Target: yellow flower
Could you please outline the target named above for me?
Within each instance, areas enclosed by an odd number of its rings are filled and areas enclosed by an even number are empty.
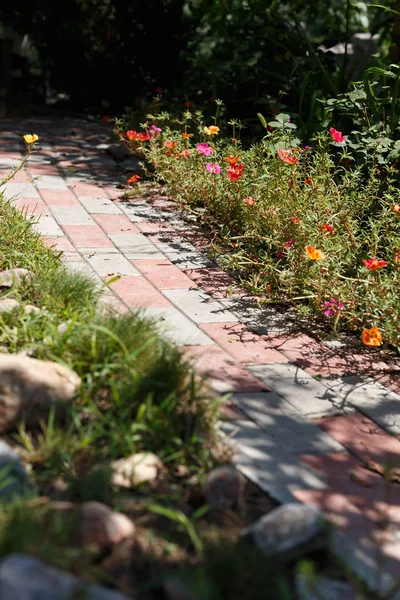
[[[364,329],[362,333],[362,341],[365,345],[372,346],[380,346],[382,341],[382,335],[377,327],[372,327],[368,330],[369,329]]]
[[[34,134],[26,134],[25,136],[24,134],[24,139],[27,144],[30,145],[34,143],[39,139],[38,135]]]
[[[394,204],[392,207],[392,211],[398,214],[400,214],[400,205],[398,204]]]
[[[323,260],[325,257],[324,253],[321,251],[312,246],[308,246],[305,248],[307,256],[310,260]]]
[[[219,130],[220,130],[219,127],[215,126],[211,125],[213,126],[206,127],[205,126],[204,131],[207,135],[211,135],[210,136],[218,134]]]

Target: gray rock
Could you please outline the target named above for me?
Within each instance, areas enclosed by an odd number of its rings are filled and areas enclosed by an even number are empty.
[[[124,514],[113,511],[110,507],[98,502],[87,502],[80,505],[69,502],[54,502],[51,508],[51,513],[55,518],[59,518],[68,529],[70,545],[79,546],[92,546],[99,549],[113,546],[128,538],[133,538],[136,529],[134,523]]]
[[[22,416],[38,420],[53,406],[57,404],[66,404],[72,401],[81,383],[80,377],[73,371],[55,362],[43,361],[16,354],[0,354],[0,431],[5,431],[14,425]]]
[[[232,465],[223,465],[212,470],[207,476],[205,486],[205,495],[208,504],[214,508],[227,509],[231,509],[235,506],[240,506],[242,502],[245,480],[242,474]]]
[[[30,304],[24,306],[24,310],[25,314],[37,314],[41,312],[40,308]]]
[[[125,458],[123,458],[113,462],[111,465],[113,471],[112,476],[112,483],[120,487],[131,488],[141,483],[155,481],[158,477],[163,467],[162,461],[154,453],[138,453]]]
[[[5,441],[0,440],[0,503],[8,503],[19,497],[30,495],[34,492],[34,487],[29,481],[18,455]]]
[[[274,510],[260,518],[257,522],[242,532],[242,535],[249,535],[259,549],[267,556],[273,556],[282,561],[292,560],[312,551],[323,548],[326,544],[326,537],[325,522],[321,513],[312,505],[289,503]]]
[[[57,569],[48,566],[38,559],[33,557],[13,553],[0,563],[0,600],[69,600],[81,598],[87,600],[129,600],[126,596],[101,586],[85,584],[74,577]]]
[[[6,270],[0,272],[0,287],[5,288],[10,288],[14,285],[18,285],[25,280],[29,280],[33,278],[33,273],[27,269],[23,268],[16,268],[12,269]]]
[[[296,576],[296,590],[298,600],[356,600],[357,594],[351,585],[345,582],[330,578],[321,576],[311,577],[307,577],[299,572]]]
[[[16,299],[10,298],[2,298],[4,299],[0,299],[0,314],[5,314],[10,313],[20,308],[20,304]]]

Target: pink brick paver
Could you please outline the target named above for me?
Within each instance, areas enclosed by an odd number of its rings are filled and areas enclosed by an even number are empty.
[[[191,279],[190,279],[179,269],[168,260],[156,260],[150,259],[146,260],[131,260],[132,264],[157,288],[161,290],[176,289],[187,289],[195,287]]]
[[[230,322],[226,323],[208,323],[200,324],[200,328],[219,344],[227,352],[237,360],[242,363],[250,363],[265,364],[289,362],[287,358],[281,353],[270,347],[263,337],[250,332],[246,326],[239,322]]]
[[[63,225],[62,228],[66,234],[71,240],[75,247],[80,248],[115,248],[112,242],[98,225]]]
[[[180,344],[198,344],[182,346],[182,353],[217,394],[232,394],[221,406],[221,415],[239,430],[257,432],[257,459],[250,459],[243,472],[274,497],[309,502],[318,506],[353,549],[344,559],[358,573],[358,558],[365,567],[359,573],[374,587],[371,565],[376,557],[376,547],[380,544],[385,560],[384,573],[399,575],[400,570],[400,539],[382,529],[382,514],[391,521],[392,526],[400,530],[400,439],[390,434],[357,410],[358,402],[353,402],[354,413],[346,415],[347,405],[343,395],[323,404],[320,399],[329,399],[342,384],[339,377],[348,374],[364,374],[397,394],[381,395],[384,415],[400,416],[400,359],[387,351],[388,358],[378,349],[360,347],[336,350],[314,338],[312,333],[293,332],[289,326],[273,328],[265,316],[260,324],[268,334],[259,335],[248,328],[245,314],[240,312],[240,301],[248,295],[217,263],[206,268],[181,269],[160,250],[151,246],[152,240],[182,245],[182,263],[188,242],[200,252],[206,251],[214,240],[207,232],[184,222],[178,228],[174,225],[180,218],[182,207],[160,195],[129,199],[129,217],[124,214],[126,200],[121,198],[126,177],[109,156],[95,146],[109,142],[111,129],[100,123],[72,119],[56,121],[38,118],[32,121],[3,121],[3,129],[18,136],[0,137],[0,158],[19,160],[22,155],[6,148],[20,141],[20,131],[36,131],[45,145],[13,180],[38,192],[38,198],[19,198],[14,201],[16,207],[33,215],[62,216],[69,212],[58,207],[70,207],[72,223],[83,212],[85,198],[107,198],[115,202],[115,214],[91,214],[95,224],[61,225],[63,236],[43,238],[46,245],[64,253],[64,260],[91,270],[108,263],[111,270],[130,273],[109,284],[102,300],[122,312],[140,307],[162,323],[173,323]],[[215,305],[234,312],[233,321],[196,323],[190,308],[194,295],[199,303],[205,292],[211,296]],[[390,483],[379,473],[366,468],[369,460],[383,466],[393,462],[395,479]],[[313,421],[307,420],[307,409],[314,403],[332,410],[334,415]],[[299,464],[316,476],[299,484],[296,474]],[[240,445],[240,435],[233,434],[232,441],[239,453],[248,451]],[[283,482],[276,477],[282,463],[289,471]],[[172,290],[182,290],[181,302],[166,300],[169,292],[172,299],[181,293]],[[127,255],[147,255],[148,259],[128,260]],[[293,430],[302,440],[291,446]],[[38,189],[47,184],[65,189]],[[135,202],[138,206],[139,221],[135,221]],[[156,210],[160,210],[160,220],[153,219]],[[324,489],[317,489],[316,481],[323,482]],[[8,173],[9,169],[1,169],[0,178]],[[194,338],[189,343],[183,331]],[[374,398],[376,386],[368,396]],[[273,490],[265,481],[274,483]],[[327,414],[324,408],[317,414]],[[386,420],[382,426],[391,427]]]
[[[171,306],[170,302],[153,286],[142,276],[123,276],[117,281],[111,284],[110,283],[110,288],[117,293],[120,298],[129,306],[134,307],[152,307],[156,308],[169,307]]]
[[[132,233],[139,233],[139,229],[124,215],[107,214],[93,214],[92,212],[91,216],[102,228],[106,234],[111,234]]]

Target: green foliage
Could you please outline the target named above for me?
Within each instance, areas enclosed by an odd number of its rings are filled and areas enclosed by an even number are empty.
[[[238,124],[231,137],[205,136],[203,115],[185,112],[178,125],[169,122],[168,114],[152,115],[153,122],[163,127],[162,134],[142,145],[145,158],[155,167],[159,180],[166,184],[169,195],[194,212],[214,233],[214,249],[220,260],[236,272],[244,285],[266,302],[301,303],[304,309],[331,323],[334,331],[341,323],[361,333],[362,327],[377,326],[389,342],[397,347],[400,343],[400,322],[398,317],[400,262],[400,216],[397,172],[380,164],[371,169],[353,168],[351,140],[338,143],[332,140],[327,131],[313,139],[313,148],[301,147],[294,125],[286,114],[279,114],[272,123],[260,117],[271,130],[262,141],[245,150],[238,140]],[[388,264],[380,270],[369,270],[362,261],[369,258],[384,259]],[[236,157],[233,162],[240,166],[238,176],[229,174],[228,157]],[[310,245],[323,253],[322,260],[307,256],[306,249]],[[195,139],[211,147],[211,154],[204,156],[196,147]],[[324,315],[332,298],[345,307]],[[191,131],[195,138],[185,139],[181,133]],[[199,206],[206,210],[197,211]]]

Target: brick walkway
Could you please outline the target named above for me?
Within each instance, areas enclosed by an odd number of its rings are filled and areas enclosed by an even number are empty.
[[[372,587],[387,587],[400,574],[400,442],[400,359],[383,360],[382,354],[371,349],[339,350],[336,344],[324,344],[301,332],[294,322],[272,308],[258,308],[203,251],[210,242],[199,229],[184,222],[176,205],[159,196],[123,202],[119,186],[130,175],[105,152],[111,129],[90,121],[37,119],[23,122],[0,121],[0,178],[21,159],[22,133],[38,133],[41,145],[22,172],[6,185],[6,193],[18,207],[39,218],[36,226],[48,245],[54,245],[73,269],[86,271],[101,281],[120,275],[105,293],[104,299],[124,310],[139,306],[169,329],[166,334],[179,345],[216,392],[232,394],[222,407],[227,419],[221,425],[222,432],[234,439],[236,464],[244,474],[279,501],[295,500],[316,503],[334,525],[334,541],[338,551]],[[398,466],[392,484],[377,472],[366,468],[373,461],[375,467]],[[391,523],[382,522],[385,514]]]

